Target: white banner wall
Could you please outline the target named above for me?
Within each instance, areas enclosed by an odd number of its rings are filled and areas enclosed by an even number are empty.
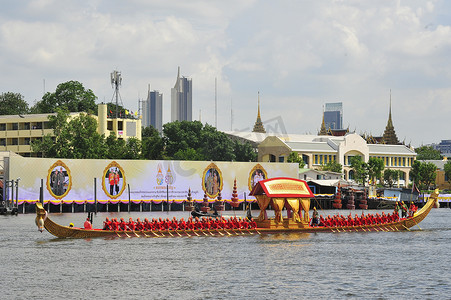
[[[209,200],[216,199],[220,192],[223,200],[231,200],[235,180],[239,200],[244,200],[244,193],[249,201],[255,197],[247,196],[254,184],[263,179],[277,177],[285,177],[298,178],[298,164],[294,163],[221,162],[189,161],[177,161],[119,160],[88,160],[10,157],[10,179],[16,179],[20,177],[19,188],[19,201],[34,201],[39,199],[40,182],[43,178],[44,188],[44,201],[69,203],[94,200],[94,178],[97,178],[97,200],[101,203],[129,200],[129,186],[130,192],[130,198],[135,201],[153,201],[157,202],[168,199],[178,201],[186,200],[190,188],[193,200],[201,200],[206,196]]]

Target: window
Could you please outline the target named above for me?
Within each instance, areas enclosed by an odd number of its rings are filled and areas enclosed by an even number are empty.
[[[6,124],[5,123],[1,123],[0,126],[0,131],[6,131]]]
[[[112,131],[113,129],[113,121],[107,121],[107,130]]]
[[[282,163],[284,162],[284,156],[279,156],[278,161]]]
[[[123,130],[123,121],[118,121],[118,130],[121,131]]]
[[[314,164],[317,165],[318,165],[318,155],[315,155],[314,158]]]

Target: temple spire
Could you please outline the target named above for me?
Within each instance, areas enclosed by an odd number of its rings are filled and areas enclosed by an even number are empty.
[[[253,132],[267,133],[266,132],[266,131],[261,120],[260,109],[260,102],[259,91],[258,93],[258,110],[257,119],[254,125]]]
[[[327,132],[325,124],[324,115],[324,108],[323,106],[323,110],[322,121],[321,128],[318,134],[319,135],[327,135]]]
[[[392,116],[392,111],[391,104],[392,106],[391,92],[391,88],[390,90],[390,95],[389,114],[388,120],[383,136],[383,140],[385,144],[395,144],[393,145],[399,144],[399,141],[396,135],[395,130],[393,125]]]

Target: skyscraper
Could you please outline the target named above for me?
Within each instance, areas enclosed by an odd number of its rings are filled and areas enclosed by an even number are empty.
[[[324,118],[324,122],[326,130],[331,129],[343,129],[343,107],[342,102],[339,102],[335,103],[326,103],[325,105]]]
[[[192,80],[185,77],[180,77],[180,67],[178,67],[178,71],[177,78],[174,88],[171,89],[171,121],[185,121],[192,121]]]
[[[142,110],[143,108],[143,126],[148,127],[150,124],[160,132],[162,131],[162,102],[163,96],[159,91],[153,90],[155,91],[150,91],[150,85],[149,87],[147,100],[143,101]]]

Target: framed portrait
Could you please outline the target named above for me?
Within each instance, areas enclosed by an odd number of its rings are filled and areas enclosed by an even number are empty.
[[[202,182],[202,187],[206,195],[211,199],[217,197],[223,186],[223,179],[221,170],[213,163],[209,164],[203,173]]]
[[[250,172],[249,175],[248,181],[248,185],[249,191],[252,191],[253,187],[260,181],[268,178],[267,172],[266,171],[260,164],[256,164]]]
[[[47,189],[52,196],[56,199],[61,199],[65,197],[71,189],[72,183],[72,179],[70,171],[66,164],[60,160],[58,160],[49,168],[47,178]]]
[[[106,167],[103,173],[102,180],[102,188],[106,195],[113,199],[115,199],[121,195],[125,189],[126,185],[126,181],[125,174],[123,169],[117,162],[113,161]]]

